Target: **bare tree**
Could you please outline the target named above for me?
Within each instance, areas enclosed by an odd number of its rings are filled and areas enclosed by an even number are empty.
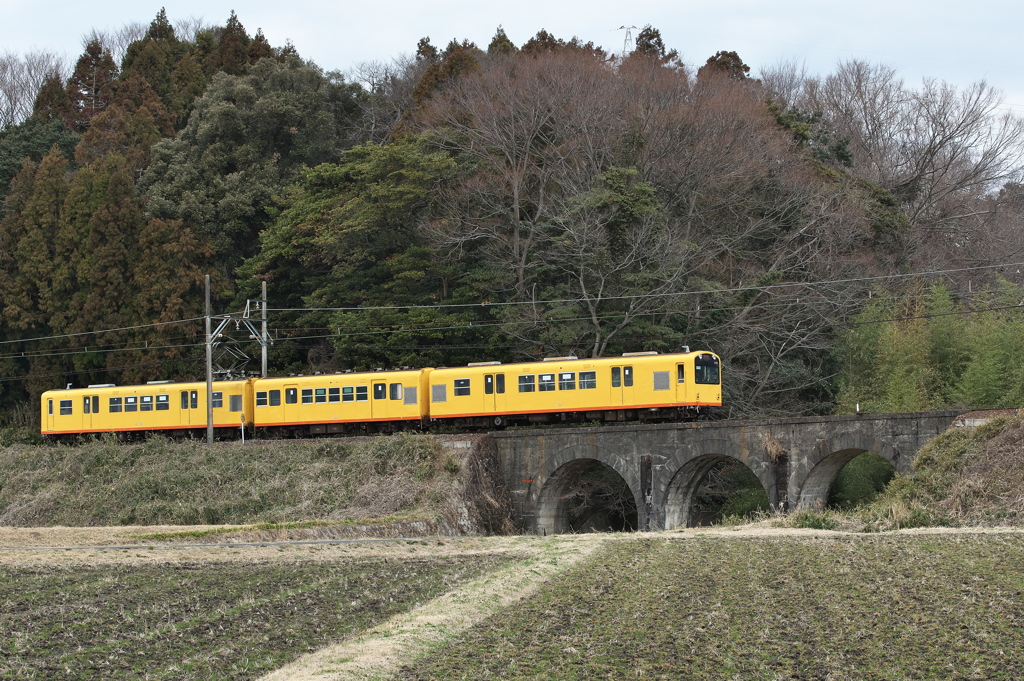
[[[212,28],[212,25],[206,24],[202,17],[189,16],[185,18],[179,19],[174,21],[175,36],[178,40],[188,42],[195,42],[197,34],[204,30]]]
[[[145,37],[148,25],[140,22],[127,22],[120,27],[109,30],[103,30],[93,29],[82,37],[82,45],[86,46],[94,40],[99,42],[105,49],[109,50],[116,64],[120,66],[130,44]]]
[[[420,60],[405,55],[388,62],[375,61],[358,63],[347,75],[348,81],[360,84],[369,95],[362,105],[359,135],[363,141],[386,142],[404,115],[413,105],[413,91],[429,64],[426,60]]]
[[[446,217],[431,224],[429,231],[439,247],[459,258],[469,250],[476,250],[494,264],[496,281],[518,300],[527,299],[536,280],[539,253],[548,247],[554,220],[563,213],[568,199],[588,191],[599,173],[612,165],[613,142],[608,138],[614,113],[608,95],[608,67],[591,57],[574,51],[563,51],[498,61],[493,67],[464,77],[430,100],[419,116],[420,123],[431,128],[439,146],[460,157],[469,172],[457,188],[442,198],[448,208]]]
[[[66,70],[64,59],[56,53],[48,51],[33,51],[21,56],[8,51],[0,56],[0,128],[17,125],[32,114],[34,102],[43,83],[50,75],[56,74],[63,78]]]

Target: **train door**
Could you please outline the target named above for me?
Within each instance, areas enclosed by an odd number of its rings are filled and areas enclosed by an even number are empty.
[[[206,426],[206,415],[205,411],[200,412],[199,407],[199,390],[180,390],[179,395],[180,416],[179,425],[184,426]]]
[[[624,365],[611,367],[611,397],[613,405],[630,405],[634,404],[633,386],[634,382],[634,373],[632,365]]]
[[[388,386],[385,381],[373,380],[372,383],[371,418],[375,420],[385,420],[389,418],[388,399]]]
[[[693,381],[693,376],[688,374],[686,366],[684,362],[677,362],[674,379],[675,389],[675,403],[687,403],[688,399],[687,388],[689,383]]]
[[[495,413],[501,413],[506,411],[505,380],[505,373],[496,373],[494,374],[485,374],[484,379],[484,410]]]
[[[83,416],[82,425],[82,430],[91,430],[93,427],[93,420],[94,414],[99,410],[99,397],[85,395],[82,399]]]
[[[294,423],[299,421],[298,406],[298,384],[292,384],[284,386],[284,420],[288,423]]]
[[[48,398],[47,403],[47,413],[46,417],[47,431],[51,433],[54,429],[54,401],[52,398]]]

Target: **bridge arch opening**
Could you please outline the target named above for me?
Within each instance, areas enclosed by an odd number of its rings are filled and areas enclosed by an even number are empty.
[[[666,529],[711,525],[730,515],[748,515],[757,510],[766,510],[770,508],[769,498],[761,481],[744,463],[732,457],[718,454],[709,454],[690,460],[676,473],[668,487],[665,508],[666,515],[665,524]]]
[[[639,517],[635,495],[621,475],[610,466],[595,459],[577,459],[560,466],[547,480],[539,496],[538,511],[538,530],[545,534],[556,534],[613,531],[636,531],[639,526]]]
[[[873,452],[866,451],[857,455],[838,471],[831,484],[826,502],[827,507],[846,510],[872,501],[896,474],[896,469],[891,463]]]
[[[807,475],[800,490],[797,508],[807,508],[821,510],[828,506],[849,506],[855,498],[868,496],[865,490],[854,490],[853,486],[863,487],[868,484],[877,485],[877,492],[895,475],[896,470],[889,460],[867,449],[858,447],[842,449],[833,452],[818,462]],[[858,469],[869,469],[867,481],[864,475],[858,475]],[[839,477],[845,471],[844,480]],[[862,480],[854,480],[859,476]]]

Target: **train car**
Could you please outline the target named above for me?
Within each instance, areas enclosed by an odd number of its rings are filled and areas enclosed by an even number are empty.
[[[655,421],[691,418],[722,404],[720,360],[713,352],[687,352],[662,355],[654,352],[627,353],[620,357],[581,359],[573,357],[551,358],[538,362],[503,365],[497,362],[479,363],[457,368],[434,369],[429,373],[431,422],[464,427],[500,427],[513,423],[544,423],[586,421]]]
[[[112,384],[92,385],[86,388],[46,391],[41,398],[41,433],[45,436],[64,439],[85,433],[117,433],[124,438],[158,432],[173,436],[204,436],[207,428],[206,382],[178,383],[164,381],[137,385],[119,386]],[[240,437],[242,425],[253,423],[253,405],[251,380],[214,382],[212,396],[215,436],[223,438]]]
[[[417,429],[426,425],[428,416],[427,383],[430,369],[348,373],[258,379],[254,380],[254,423],[258,434],[299,437],[310,434],[365,432],[388,432],[404,429]]]

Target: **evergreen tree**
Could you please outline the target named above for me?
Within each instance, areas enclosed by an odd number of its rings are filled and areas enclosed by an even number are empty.
[[[274,51],[265,37],[261,29],[258,29],[256,34],[248,46],[246,60],[250,64],[254,64],[264,58],[275,58]]]
[[[77,134],[68,130],[61,121],[32,116],[17,126],[0,131],[0,197],[7,195],[10,182],[21,169],[26,159],[39,163],[56,144],[62,156],[70,159],[80,138]],[[0,216],[4,210],[0,203]]]
[[[273,196],[296,177],[304,166],[335,160],[347,143],[345,129],[362,91],[357,86],[345,84],[337,74],[326,74],[294,57],[286,65],[264,59],[243,76],[217,75],[197,105],[185,129],[174,139],[164,139],[153,148],[153,161],[139,183],[148,200],[149,217],[167,221],[179,220],[204,239],[209,239],[227,273],[255,250],[260,232],[269,222],[273,213]]]
[[[0,222],[0,301],[3,311],[0,333],[6,340],[44,338],[60,332],[64,307],[69,303],[59,282],[61,263],[57,256],[56,245],[64,198],[67,192],[66,175],[68,161],[56,146],[37,164],[27,160],[21,171],[12,182],[7,213]],[[36,402],[40,393],[62,383],[64,376],[61,361],[52,353],[57,344],[53,341],[35,341],[20,347],[25,352],[24,359],[11,369],[14,373],[28,376],[25,386],[32,404]]]
[[[46,122],[59,121],[70,129],[74,128],[75,122],[75,113],[70,96],[59,73],[54,72],[47,76],[36,97],[33,108],[33,117]]]
[[[236,76],[244,73],[246,65],[250,63],[248,59],[248,51],[251,40],[233,9],[226,24],[220,31],[216,42],[216,46],[208,56],[204,64],[205,73],[210,76],[220,71]]]
[[[104,48],[99,39],[93,39],[86,46],[85,51],[79,59],[71,76],[68,81],[66,88],[74,116],[73,128],[78,131],[84,131],[94,117],[104,110],[113,98],[113,85],[118,74],[118,70],[109,49]]]

